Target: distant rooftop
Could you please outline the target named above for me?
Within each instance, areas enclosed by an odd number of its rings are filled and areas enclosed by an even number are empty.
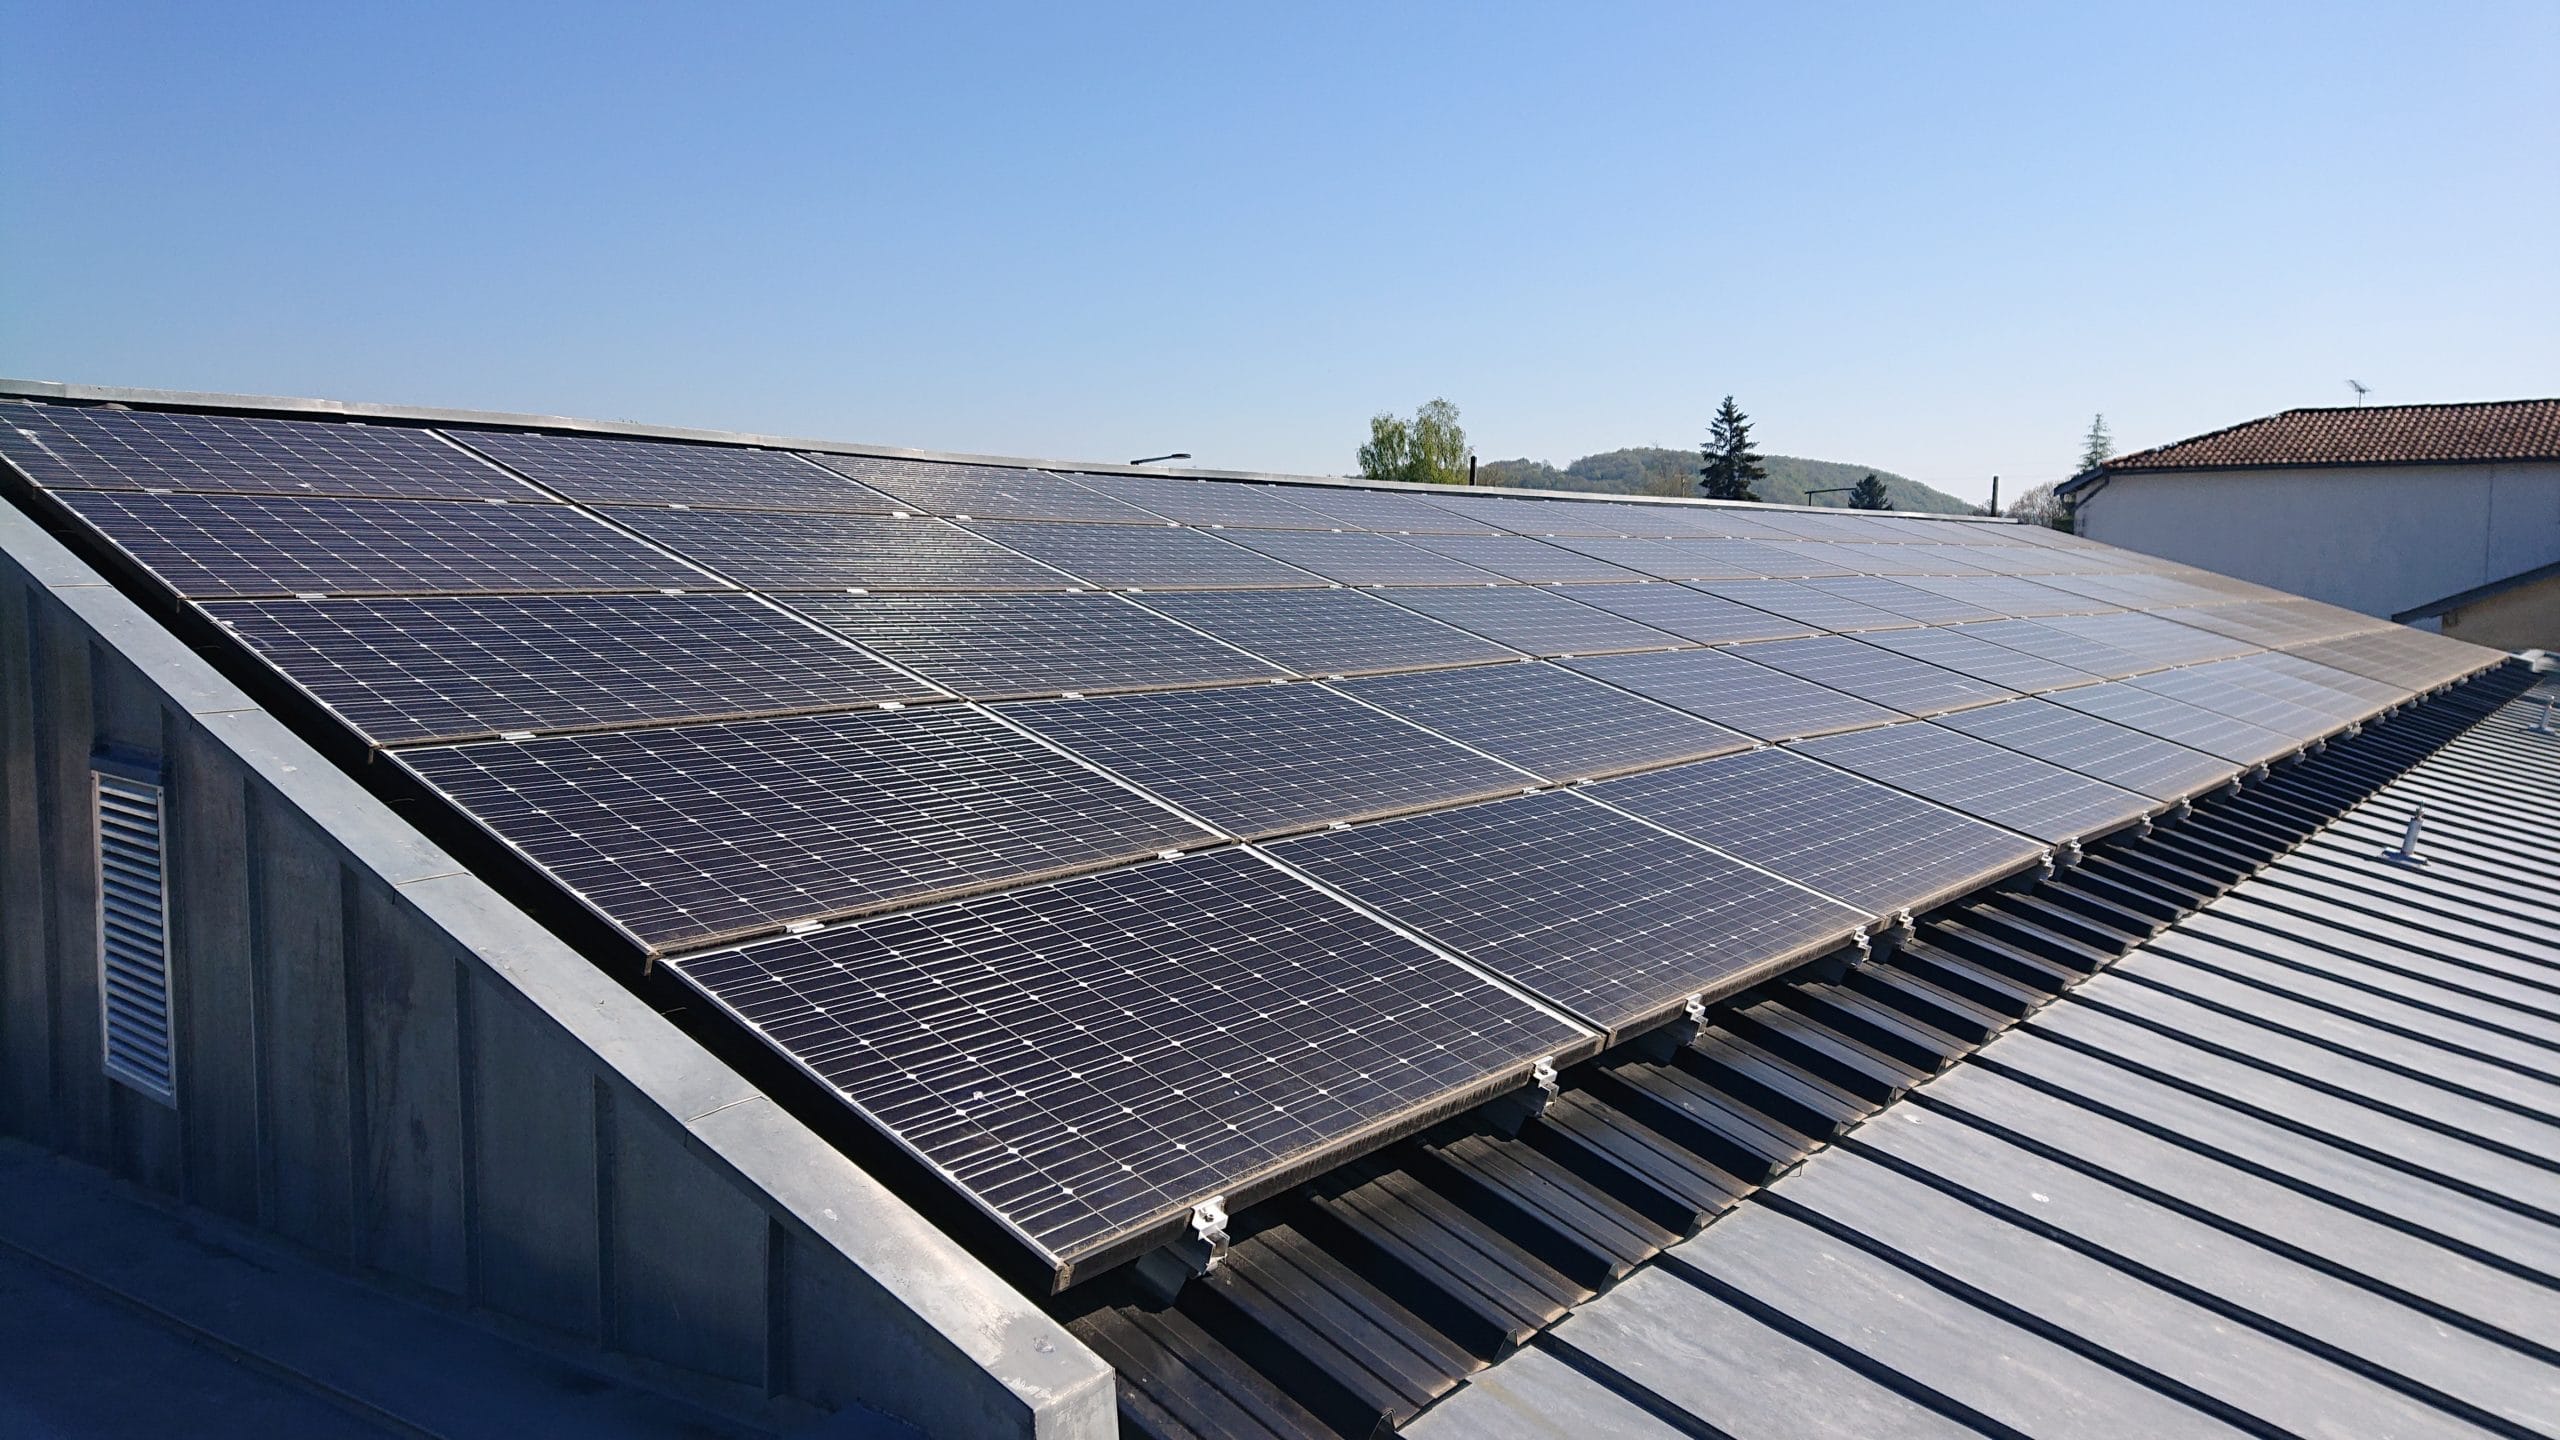
[[[2294,409],[2181,441],[2117,457],[2101,467],[2105,473],[2294,466],[2381,465],[2560,460],[2560,398],[2495,402]]]

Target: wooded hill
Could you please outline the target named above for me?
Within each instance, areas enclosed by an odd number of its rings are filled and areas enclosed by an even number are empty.
[[[1526,459],[1484,462],[1479,467],[1479,484],[1613,493],[1695,496],[1701,457],[1695,450],[1637,447],[1583,457],[1562,468]],[[1755,487],[1761,500],[1774,503],[1842,505],[1846,495],[1828,495],[1808,502],[1807,490],[1851,486],[1871,472],[1885,483],[1893,509],[1952,514],[1970,513],[1974,506],[1926,485],[1874,467],[1779,455],[1763,456],[1768,476]]]

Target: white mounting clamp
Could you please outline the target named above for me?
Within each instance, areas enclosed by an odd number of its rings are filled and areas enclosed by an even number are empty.
[[[2079,866],[2085,856],[2080,842],[2076,838],[2065,841],[2059,848],[2057,859],[2059,866],[2066,868]]]
[[[1551,1056],[1541,1056],[1533,1064],[1528,1083],[1486,1105],[1482,1113],[1487,1121],[1502,1134],[1515,1136],[1526,1123],[1542,1116],[1559,1094],[1559,1077]]]

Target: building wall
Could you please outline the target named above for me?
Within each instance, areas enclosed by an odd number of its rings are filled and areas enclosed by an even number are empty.
[[[795,1119],[436,849],[12,508],[0,507],[0,1127],[163,1194],[272,1231],[349,1270],[726,1408],[779,1420],[859,1402],[941,1434],[1101,1437],[1115,1432],[1112,1374],[1090,1351]],[[166,774],[168,892],[178,1100],[173,1108],[107,1077],[102,1069],[90,757],[106,743],[158,758]]]
[[[2551,577],[2450,610],[2429,626],[2449,636],[2493,648],[2512,651],[2528,649],[2560,650],[2560,576]]]
[[[2113,478],[2079,507],[2080,532],[2094,538],[2385,617],[2560,559],[2560,462],[2531,464],[2264,470],[2131,474]]]

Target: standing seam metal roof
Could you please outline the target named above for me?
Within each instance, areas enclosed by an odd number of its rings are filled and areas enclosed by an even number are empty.
[[[2534,732],[2541,701],[2514,700],[2285,856],[1927,1083],[1490,1369],[1407,1428],[1413,1436],[2552,1434],[2560,1427],[2560,975],[2551,943],[2560,910],[2560,739]],[[2382,859],[2423,804],[2425,866]]]

